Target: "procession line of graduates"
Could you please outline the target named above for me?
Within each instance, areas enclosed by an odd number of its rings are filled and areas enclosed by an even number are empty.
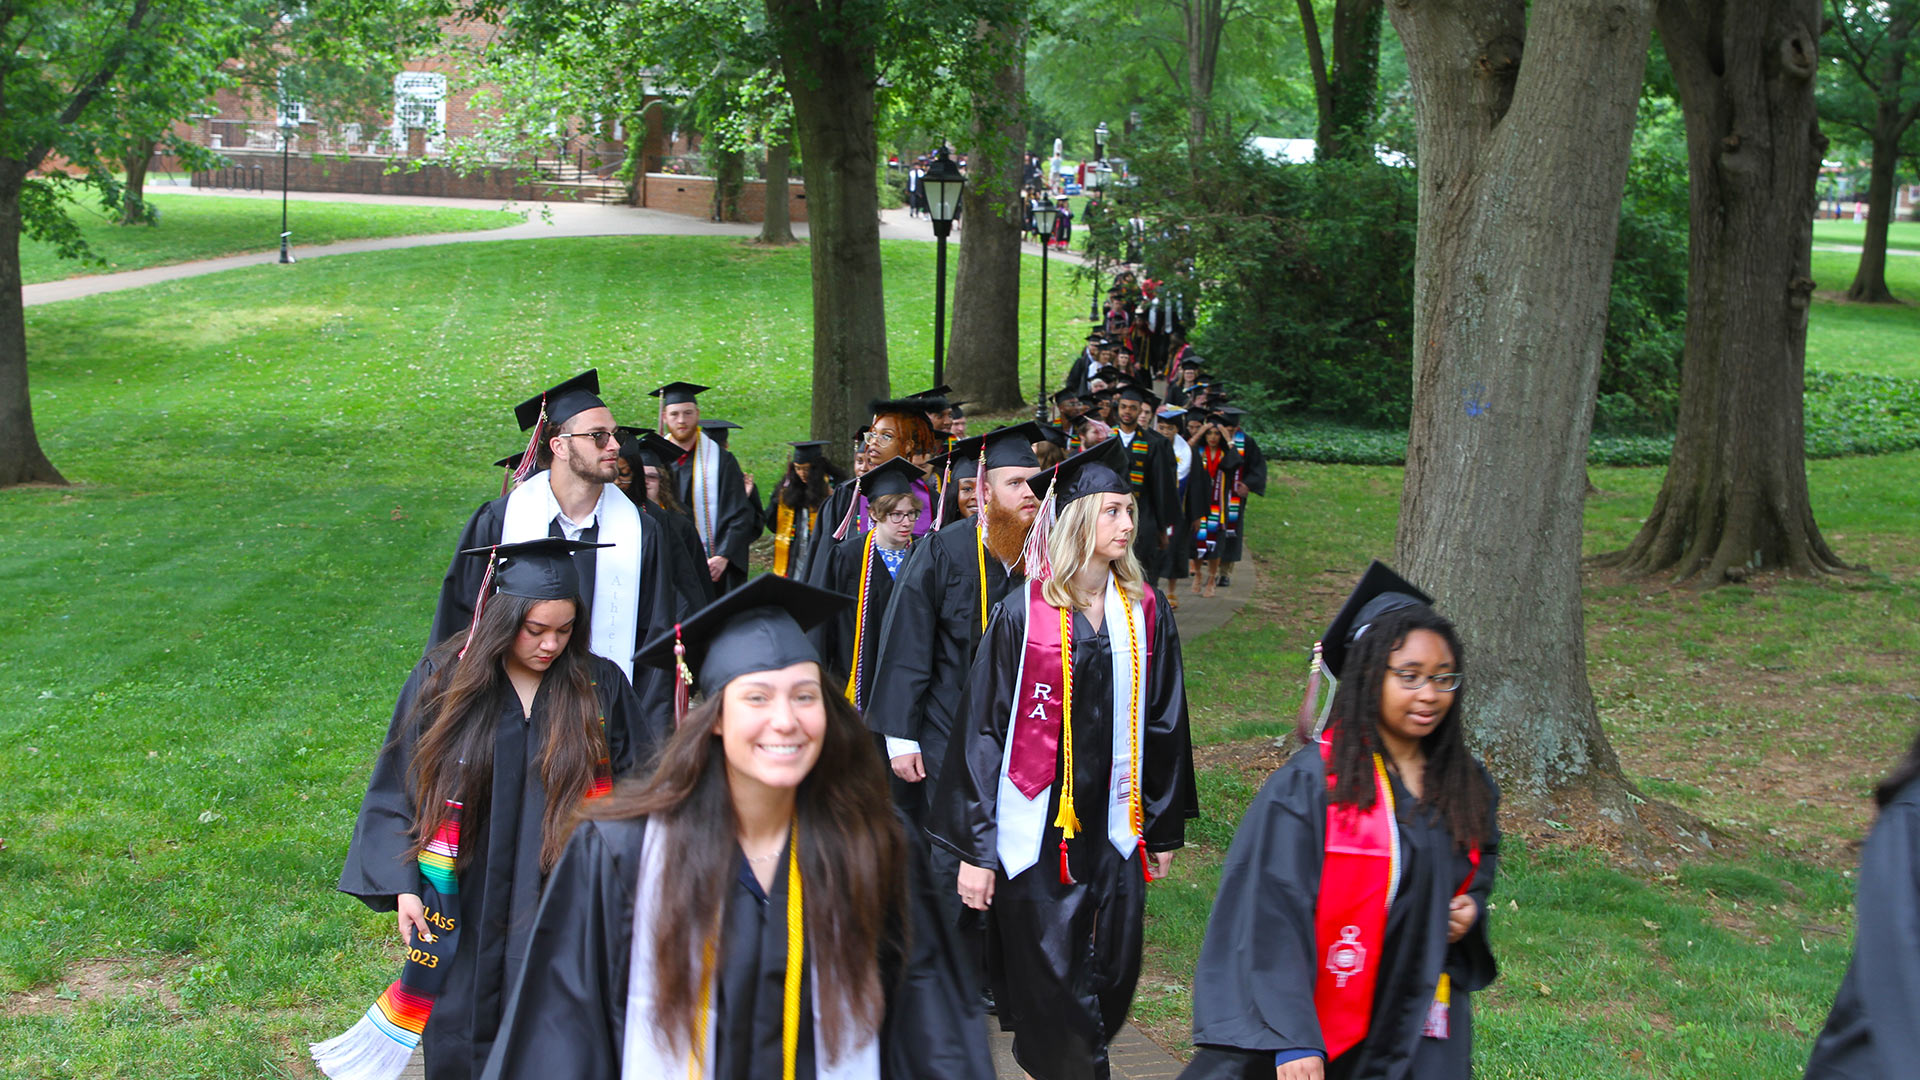
[[[1212,428],[1188,460],[1186,509],[1167,526],[1142,504],[1179,480],[1173,443],[1144,423],[1153,398],[1129,392],[1118,432],[1059,459],[1066,432],[1030,422],[960,439],[945,390],[875,402],[853,476],[837,484],[820,442],[799,442],[763,513],[716,428],[703,430],[693,383],[659,388],[665,432],[617,427],[589,371],[515,410],[532,439],[502,494],[473,513],[443,583],[427,652],[403,685],[353,832],[339,888],[394,916],[408,960],[350,1031],[313,1049],[335,1080],[391,1080],[417,1044],[431,1077],[991,1077],[984,1027],[993,1008],[1023,1070],[1038,1080],[1102,1080],[1140,970],[1146,888],[1168,874],[1197,806],[1177,617],[1149,575],[1209,484],[1207,526],[1241,445]],[[1470,1076],[1474,994],[1497,976],[1485,920],[1498,866],[1497,789],[1465,747],[1465,656],[1456,630],[1417,587],[1375,563],[1329,626],[1315,659],[1300,751],[1266,782],[1236,832],[1194,977],[1194,1077],[1452,1078]],[[1857,956],[1808,1076],[1886,1077],[1905,1036],[1884,1030],[1911,1003],[1911,949]],[[1862,895],[1862,930],[1914,942],[1910,838],[1916,765],[1883,798]],[[770,524],[779,572],[745,581],[746,543]],[[1324,724],[1311,715],[1322,676],[1336,680]]]

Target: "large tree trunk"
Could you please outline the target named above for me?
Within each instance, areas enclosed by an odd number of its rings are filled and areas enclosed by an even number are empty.
[[[975,145],[969,157],[969,182],[964,192],[965,243],[960,246],[945,375],[957,396],[983,412],[1017,409],[1023,402],[1020,374],[1020,285],[1022,206],[1020,192],[1027,129],[1024,114],[1024,27],[983,28],[982,36],[991,48],[1003,50],[1009,61],[992,75],[991,97],[975,96]]]
[[[141,139],[121,157],[126,175],[121,217],[119,223],[125,225],[146,224],[150,223],[144,200],[144,184],[158,143],[158,139]]]
[[[762,227],[757,243],[770,245],[793,245],[796,241],[791,229],[789,181],[791,148],[788,133],[780,132],[766,145],[765,192],[765,206]]]
[[[1419,233],[1415,272],[1414,403],[1396,549],[1401,568],[1436,593],[1439,607],[1460,625],[1468,653],[1477,747],[1506,790],[1524,803],[1575,794],[1597,800],[1599,813],[1619,824],[1636,822],[1619,764],[1599,725],[1586,671],[1580,567],[1585,461],[1601,357],[1617,225],[1654,0],[1532,0],[1507,0],[1405,0],[1390,8],[1408,59],[1418,109]]]
[[[1314,0],[1296,0],[1316,93],[1317,117],[1316,148],[1319,161],[1363,157],[1371,152],[1377,90],[1382,14],[1381,0],[1336,0],[1333,13],[1332,58],[1329,64],[1320,36]]]
[[[1875,131],[1872,139],[1866,227],[1861,256],[1855,275],[1846,293],[1848,299],[1855,302],[1890,303],[1894,298],[1886,282],[1889,228],[1893,217],[1901,128],[1897,127],[1898,102],[1883,102],[1878,106]]]
[[[0,487],[37,482],[65,484],[65,479],[47,458],[38,443],[32,416],[28,379],[20,253],[22,191],[28,169],[19,159],[0,159]]]
[[[736,222],[740,220],[739,198],[744,178],[744,155],[741,151],[723,148],[715,151],[713,156],[714,168],[713,200],[710,215],[714,222]]]
[[[1803,386],[1816,180],[1827,141],[1819,131],[1814,92],[1821,11],[1819,0],[1769,0],[1756,8],[1747,0],[1660,0],[1659,27],[1680,93],[1688,133],[1691,208],[1688,315],[1678,428],[1671,463],[1653,509],[1630,547],[1596,561],[1642,574],[1666,574],[1711,585],[1762,568],[1812,575],[1842,567],[1822,537],[1812,514],[1804,465]]]
[[[876,62],[868,37],[872,28],[856,24],[833,0],[817,5],[811,0],[766,0],[767,13],[776,33],[793,108],[808,202],[813,313],[812,436],[844,449],[848,437],[865,419],[865,406],[873,396],[890,394],[880,253],[875,116]]]
[[[1195,153],[1206,135],[1211,107],[1211,99],[1216,79],[1218,59],[1226,18],[1223,0],[1189,0],[1185,9],[1187,55],[1186,60],[1190,153]]]

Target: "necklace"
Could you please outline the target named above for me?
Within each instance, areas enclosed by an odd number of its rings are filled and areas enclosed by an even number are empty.
[[[775,851],[764,855],[756,856],[745,856],[750,863],[759,864],[763,864],[771,861],[778,857],[779,852]]]

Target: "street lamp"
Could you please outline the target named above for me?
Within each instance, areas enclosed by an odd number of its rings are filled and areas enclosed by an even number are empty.
[[[1040,376],[1039,393],[1037,397],[1036,418],[1044,422],[1046,418],[1048,397],[1046,372],[1047,350],[1048,256],[1052,233],[1060,211],[1050,199],[1044,196],[1032,204],[1031,209],[1035,227],[1042,237],[1042,301],[1040,315]]]
[[[1104,121],[1098,124],[1095,130],[1095,160],[1104,162],[1106,156],[1105,148],[1109,135],[1109,130]]]
[[[284,264],[291,264],[295,261],[290,252],[290,231],[288,227],[289,152],[290,146],[291,125],[283,123],[281,127],[283,146],[283,185],[282,230],[280,236],[280,252],[279,263]]]
[[[949,155],[948,150],[943,144],[921,181],[927,198],[934,231],[937,239],[934,357],[934,385],[943,385],[945,287],[947,242],[954,218],[959,208],[966,179]]]

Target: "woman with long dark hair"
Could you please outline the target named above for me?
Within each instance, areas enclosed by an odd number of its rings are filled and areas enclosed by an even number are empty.
[[[825,456],[826,441],[791,442],[793,449],[785,475],[769,494],[765,517],[774,537],[773,574],[805,581],[808,576],[807,558],[819,529],[823,509],[837,485],[847,474]]]
[[[961,860],[954,886],[963,905],[986,913],[986,968],[1004,1028],[1014,1033],[1014,1059],[1035,1080],[1103,1080],[1110,1075],[1107,1047],[1129,1012],[1141,959],[1147,881],[1168,874],[1188,817],[1197,815],[1178,634],[1171,615],[1132,555],[1133,499],[1126,447],[1111,440],[1027,481],[1042,501],[1022,559],[1028,579],[999,603],[977,652],[929,817],[928,834]]]
[[[588,651],[587,613],[571,553],[601,545],[549,538],[467,553],[492,560],[491,591],[467,634],[448,639],[420,661],[403,687],[361,807],[338,888],[380,911],[396,911],[398,931],[413,963],[426,963],[424,945],[452,933],[446,913],[423,901],[422,869],[434,839],[457,827],[456,889],[459,938],[451,956],[431,956],[432,979],[441,984],[425,1018],[411,1008],[420,995],[389,990],[364,1021],[390,1036],[407,1028],[424,1049],[431,1080],[460,1080],[478,1073],[494,1035],[507,987],[530,957],[528,933],[545,878],[560,857],[577,807],[609,790],[612,779],[649,757],[654,736],[642,722],[640,705],[621,667]]]
[[[1195,579],[1194,594],[1204,597],[1214,597],[1228,538],[1239,526],[1231,511],[1233,487],[1243,462],[1217,416],[1210,416],[1191,443],[1193,462],[1186,495],[1186,513],[1191,522],[1189,549],[1191,572]]]
[[[871,736],[822,668],[805,630],[842,609],[849,598],[763,574],[646,646],[640,662],[678,670],[703,695],[664,747],[651,776],[587,807],[556,868],[530,937],[541,963],[524,970],[485,1072],[490,1079],[548,1076],[579,1080],[697,1076],[722,1080],[992,1079],[982,1019],[955,982],[949,930],[917,914],[930,908],[901,824],[889,805],[885,773]]]
[[[1874,791],[1879,814],[1863,846],[1858,880],[1855,951],[1824,1028],[1815,1043],[1805,1074],[1806,1080],[1891,1080],[1912,1075],[1920,1056],[1920,914],[1920,741],[1918,737],[1898,764]]]
[[[1457,633],[1424,593],[1375,562],[1322,639],[1325,666],[1339,681],[1323,732],[1269,779],[1241,822],[1224,868],[1194,981],[1194,1057],[1184,1080],[1463,1080],[1470,1075],[1472,1032],[1471,993],[1491,984],[1497,970],[1487,939],[1485,914],[1498,863],[1497,789],[1465,745],[1465,658]],[[1319,656],[1302,719],[1309,735],[1321,661]]]

